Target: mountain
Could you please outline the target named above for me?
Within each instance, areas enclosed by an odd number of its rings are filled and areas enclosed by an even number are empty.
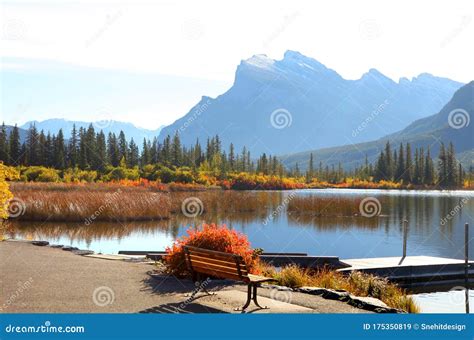
[[[393,147],[398,147],[399,143],[411,143],[413,149],[417,147],[430,148],[433,157],[437,156],[441,142],[448,144],[452,142],[457,153],[457,157],[465,167],[474,166],[474,122],[469,121],[474,117],[474,80],[456,91],[451,99],[438,113],[415,121],[400,131],[384,137],[378,140],[366,143],[354,144],[303,152],[281,156],[287,166],[293,167],[297,161],[301,169],[306,169],[311,152],[315,158],[317,164],[321,161],[325,164],[332,165],[341,162],[345,168],[351,168],[363,164],[366,154],[370,162],[375,161],[386,142],[390,141]]]
[[[399,130],[415,120],[439,111],[462,84],[451,80],[424,73],[410,80],[402,77],[397,83],[373,68],[357,80],[346,80],[335,71],[328,68],[316,60],[294,51],[287,51],[282,60],[273,60],[264,55],[257,55],[241,62],[237,69],[233,86],[226,92],[216,98],[204,97],[185,116],[161,130],[160,139],[179,132],[184,145],[192,145],[198,138],[202,141],[208,137],[218,134],[226,148],[232,142],[238,149],[246,145],[254,155],[261,153],[282,154],[373,140]]]
[[[19,132],[20,142],[22,143],[26,141],[27,134],[27,130],[20,128],[19,127]],[[6,131],[7,136],[9,136],[12,131],[14,127],[15,126],[9,125],[5,125]]]
[[[131,123],[108,120],[94,122],[72,121],[61,119],[50,119],[42,121],[30,121],[22,125],[21,128],[28,129],[33,123],[39,131],[44,130],[45,133],[50,132],[56,134],[61,128],[66,139],[70,138],[72,129],[74,124],[78,130],[81,127],[88,128],[91,123],[97,132],[101,130],[107,135],[110,131],[118,135],[122,130],[129,141],[133,138],[140,147],[144,137],[151,140],[159,135],[161,127],[155,130],[151,130],[137,127]]]

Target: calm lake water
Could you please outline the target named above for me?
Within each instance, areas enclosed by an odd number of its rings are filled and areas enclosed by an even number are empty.
[[[393,256],[400,256],[402,252],[403,234],[402,220],[409,220],[407,251],[408,255],[428,255],[463,259],[464,250],[464,223],[474,224],[474,191],[412,191],[388,190],[322,189],[316,190],[257,192],[268,205],[256,212],[224,214],[216,212],[204,214],[195,218],[186,218],[180,215],[166,221],[122,223],[95,222],[89,226],[79,222],[67,223],[47,223],[13,222],[11,237],[46,240],[56,244],[68,245],[104,253],[116,253],[120,250],[162,250],[185,232],[188,227],[210,222],[223,223],[247,234],[253,247],[263,248],[266,252],[305,252],[312,255],[329,255],[338,256],[342,259]],[[373,217],[354,216],[344,217],[316,217],[312,214],[289,214],[286,210],[287,201],[298,195],[321,197],[346,198],[360,199],[365,198],[376,199],[380,204],[380,215]],[[474,259],[473,249],[470,253],[470,259]],[[474,227],[470,235],[474,236]]]

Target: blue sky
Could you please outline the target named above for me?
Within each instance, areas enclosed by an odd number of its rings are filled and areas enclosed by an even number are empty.
[[[62,118],[70,120],[94,121],[99,120],[115,120],[132,122],[137,126],[154,129],[164,124],[172,123],[177,113],[185,114],[200,99],[203,94],[215,96],[224,91],[228,85],[223,81],[201,79],[152,73],[132,72],[124,70],[112,70],[62,64],[58,62],[4,58],[3,62],[9,64],[9,68],[2,70],[1,75],[2,102],[1,106],[2,118],[7,124],[22,124],[30,120],[44,120],[50,118]]]
[[[295,50],[316,59],[348,79],[357,79],[371,68],[375,68],[395,80],[404,77],[410,78],[424,72],[464,82],[474,79],[472,39],[474,35],[474,1],[468,0],[438,1],[378,0],[343,0],[323,1],[285,0],[263,1],[163,0],[134,2],[106,0],[65,2],[53,1],[19,1],[2,1],[2,24],[0,28],[1,94],[0,119],[10,124],[50,118],[62,118],[80,120],[114,119],[132,122],[138,126],[151,128],[170,123],[182,116],[204,95],[214,97],[226,91],[232,84],[236,67],[242,60],[261,53],[280,60],[286,50]]]

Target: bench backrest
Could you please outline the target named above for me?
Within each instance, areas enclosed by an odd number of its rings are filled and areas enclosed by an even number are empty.
[[[192,272],[205,274],[220,278],[230,279],[245,282],[249,282],[248,271],[244,261],[240,255],[215,251],[189,246],[184,246],[184,250],[186,255],[186,260],[188,268]]]

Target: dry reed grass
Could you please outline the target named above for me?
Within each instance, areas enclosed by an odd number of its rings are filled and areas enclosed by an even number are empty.
[[[278,284],[291,287],[311,286],[339,290],[343,290],[357,296],[369,296],[379,299],[391,307],[399,309],[411,313],[418,313],[420,310],[412,298],[406,294],[406,292],[395,284],[390,282],[386,279],[360,272],[353,272],[349,275],[345,275],[339,272],[325,268],[317,271],[301,268],[295,265],[291,265],[283,268],[278,272],[268,266],[261,269],[264,274],[272,277],[278,280]]]

